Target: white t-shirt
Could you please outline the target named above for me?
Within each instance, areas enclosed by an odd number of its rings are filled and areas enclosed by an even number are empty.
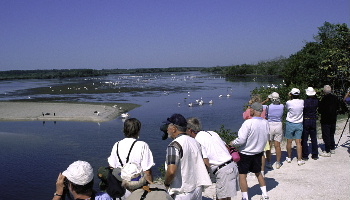
[[[304,100],[300,99],[294,99],[286,102],[286,107],[288,111],[286,119],[288,122],[295,123],[302,123],[303,121],[303,116]]]
[[[134,146],[130,154],[129,158],[129,162],[134,162],[140,165],[143,170],[144,171],[149,170],[152,166],[156,165],[155,164],[153,160],[153,156],[151,151],[149,148],[148,144],[142,141],[137,141]],[[124,166],[126,163],[126,159],[132,144],[136,139],[132,138],[123,138],[125,139],[119,141],[115,143],[112,149],[110,157],[108,158],[108,162],[111,167],[115,168],[121,166],[117,154],[117,145],[119,142],[118,151],[118,152]]]
[[[232,158],[227,149],[225,143],[216,132],[210,131],[202,131],[198,132],[195,138],[201,145],[202,152],[203,158],[208,158],[211,166],[213,165],[218,166],[228,161]]]

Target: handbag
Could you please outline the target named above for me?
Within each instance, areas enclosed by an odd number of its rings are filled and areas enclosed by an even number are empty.
[[[240,157],[239,153],[235,147],[229,147],[229,152],[232,157],[233,161],[236,162],[240,161]]]

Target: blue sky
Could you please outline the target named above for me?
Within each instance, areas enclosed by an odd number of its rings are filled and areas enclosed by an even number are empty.
[[[0,0],[0,70],[25,69],[63,69],[86,68],[103,69],[126,68],[163,67],[202,67],[223,66],[239,64],[254,64],[260,61],[272,59],[281,56],[288,57],[302,48],[306,41],[313,41],[313,36],[317,35],[318,29],[326,21],[333,23],[349,23],[350,17],[350,0],[344,0],[248,0],[244,1],[232,0],[211,1],[207,0],[141,0],[137,1],[129,0],[59,0]]]

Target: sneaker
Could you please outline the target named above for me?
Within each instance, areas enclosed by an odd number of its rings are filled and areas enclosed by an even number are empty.
[[[318,160],[320,158],[318,157],[312,157],[313,160]]]
[[[297,162],[299,166],[300,166],[306,163],[305,162],[304,160],[300,160],[298,161]]]
[[[260,200],[269,200],[269,197],[267,196],[261,196]]]
[[[280,162],[276,162],[275,166],[277,170],[278,169],[281,167],[281,163]]]
[[[330,152],[331,154],[335,154],[335,150],[330,150]]]
[[[286,157],[286,161],[289,163],[291,163],[292,160],[290,159],[292,158]]]
[[[302,158],[303,161],[308,161],[310,159],[306,157],[307,158]]]
[[[331,153],[328,153],[324,151],[318,155],[321,155],[319,156],[326,157],[331,157]]]
[[[266,168],[273,169],[272,165],[269,161],[268,163],[267,161]]]

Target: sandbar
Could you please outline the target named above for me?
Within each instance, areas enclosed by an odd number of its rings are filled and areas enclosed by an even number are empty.
[[[0,121],[36,121],[34,120],[43,121],[75,121],[98,122],[103,122],[112,120],[120,116],[121,113],[127,112],[139,106],[140,105],[128,103],[115,103],[117,104],[105,103],[98,104],[92,103],[64,103],[42,102],[0,102]]]

